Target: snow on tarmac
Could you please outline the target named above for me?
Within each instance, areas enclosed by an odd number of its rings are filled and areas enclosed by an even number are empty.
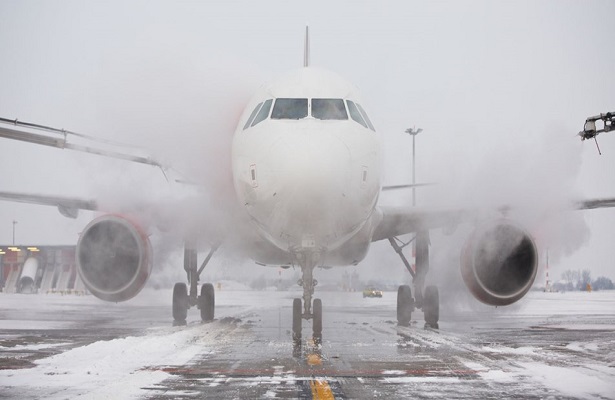
[[[126,303],[103,303],[92,296],[75,296],[0,294],[2,301],[2,319],[0,328],[11,330],[72,330],[81,328],[92,329],[90,325],[99,323],[106,327],[122,325],[117,319],[117,314],[126,314],[128,320],[124,323],[128,327],[135,324],[143,329],[135,329],[135,335],[106,340],[100,340],[34,361],[34,368],[0,369],[0,388],[22,390],[29,387],[36,393],[45,393],[45,398],[54,399],[78,398],[113,399],[139,398],[145,394],[144,390],[166,379],[174,379],[171,374],[161,371],[162,367],[181,367],[197,356],[209,353],[224,338],[219,337],[229,328],[218,321],[210,324],[195,322],[185,326],[172,327],[168,325],[170,312],[160,317],[155,310],[153,327],[142,326],[143,321],[132,321],[128,315],[143,309],[163,306],[166,312],[171,296],[170,290],[144,290],[140,295]],[[232,291],[238,286],[225,281],[224,286],[226,290],[218,294],[218,305],[232,308],[235,313],[249,312],[255,302],[254,296],[259,297],[258,306],[269,306],[280,301],[280,292],[271,295],[247,291]],[[43,343],[0,347],[13,352],[42,350],[62,347],[68,343],[51,343],[42,339]],[[99,315],[104,317],[108,312],[110,316],[109,323],[99,320]],[[139,320],[146,320],[149,316],[142,316]],[[157,318],[162,318],[163,325]]]
[[[37,367],[23,370],[0,370],[0,381],[4,387],[15,386],[32,386],[43,389],[49,398],[67,398],[66,390],[70,387],[70,397],[106,399],[133,398],[143,394],[141,387],[150,386],[169,377],[166,372],[144,370],[145,365],[158,365],[181,366],[198,354],[208,350],[202,336],[202,325],[198,325],[176,331],[170,328],[145,336],[120,338],[107,341],[100,341],[37,361]],[[95,392],[95,396],[89,394]]]
[[[167,379],[171,375],[159,370],[147,370],[148,365],[181,366],[198,354],[209,352],[209,344],[213,339],[202,323],[180,327],[162,326],[146,329],[144,335],[121,337],[109,340],[100,340],[34,361],[34,368],[0,370],[0,387],[6,389],[32,387],[36,393],[45,393],[45,398],[90,398],[103,399],[136,398],[143,395],[143,388]],[[3,311],[8,317],[2,321],[2,329],[31,329],[35,332],[40,329],[74,329],[88,326],[92,321],[83,317],[84,314],[105,314],[98,299],[91,296],[28,295],[2,294]],[[165,293],[146,291],[129,303],[105,305],[112,308],[117,307],[122,312],[127,309],[168,303],[169,296]],[[53,343],[42,341],[42,343],[2,347],[14,352],[29,351],[62,347],[68,343]],[[40,318],[41,309],[50,316],[46,318]],[[70,314],[75,310],[80,310],[78,314]]]
[[[589,399],[615,399],[615,291],[588,293],[549,293],[531,292],[517,309],[499,309],[497,313],[477,311],[455,318],[443,317],[440,332],[408,327],[402,330],[424,353],[415,353],[401,363],[383,364],[377,385],[400,385],[401,391],[443,385],[463,391],[474,384],[495,392],[513,387],[528,393],[537,388],[540,395]],[[181,327],[170,327],[167,315],[158,316],[160,306],[168,309],[169,293],[145,292],[128,304],[100,306],[100,302],[92,297],[71,297],[2,295],[1,328],[10,336],[16,327],[29,324],[39,329],[72,329],[80,324],[98,326],[119,325],[124,319],[107,318],[107,313],[125,314],[150,313],[155,322],[148,326],[150,314],[144,314],[134,322],[135,330],[85,343],[74,342],[75,347],[57,354],[71,339],[59,333],[57,341],[5,343],[0,351],[26,352],[49,348],[54,355],[36,359],[32,368],[0,370],[0,392],[22,394],[30,390],[51,399],[98,399],[137,398],[160,392],[162,386],[179,397],[191,395],[184,386],[172,387],[178,376],[164,371],[185,367],[193,361],[213,355],[230,332],[222,320],[209,324],[194,323]],[[331,322],[331,329],[342,321],[375,320],[369,337],[358,336],[350,346],[344,348],[344,341],[327,341],[325,351],[334,351],[340,360],[357,358],[353,351],[359,352],[359,359],[369,359],[369,352],[381,352],[394,361],[398,359],[398,338],[383,321],[388,321],[391,310],[395,309],[395,293],[386,293],[382,299],[362,299],[358,293],[324,293],[320,295],[330,307],[328,313],[340,321]],[[275,321],[265,320],[260,324],[265,327],[271,325],[274,336],[263,338],[267,342],[278,343],[278,310],[281,304],[290,304],[291,292],[222,291],[217,296],[218,315],[236,317],[258,321],[273,310]],[[412,376],[407,369],[434,368],[420,364],[420,355],[425,357],[425,362],[445,360],[457,361],[475,373],[467,376]],[[276,390],[269,388],[281,379],[277,372],[272,376],[253,376],[234,380],[267,387],[269,397],[276,397]],[[208,383],[222,387],[229,383],[217,375]],[[240,332],[249,337],[255,335],[248,322]],[[257,363],[263,355],[257,349],[251,349]],[[98,314],[96,318],[83,320],[83,315]],[[404,362],[411,362],[418,367],[405,367]]]
[[[575,368],[566,367],[566,368],[548,365],[543,363],[524,363],[522,362],[518,371],[512,373],[514,375],[527,377],[531,380],[539,382],[544,386],[549,387],[567,395],[577,398],[596,399],[615,398],[615,383],[613,380],[613,371],[608,375],[594,369],[589,365],[580,366]]]

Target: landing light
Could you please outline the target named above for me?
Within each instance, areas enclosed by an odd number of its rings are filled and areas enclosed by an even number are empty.
[[[20,252],[21,250],[20,248],[16,247],[8,247],[9,250],[15,252]]]
[[[36,247],[27,247],[27,251],[28,250],[32,252],[38,252],[41,250]]]

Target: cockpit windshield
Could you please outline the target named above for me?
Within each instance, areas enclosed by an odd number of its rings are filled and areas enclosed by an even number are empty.
[[[312,117],[322,120],[348,120],[348,115],[344,103],[343,99],[323,99],[313,98],[311,101],[312,108],[311,109]]]
[[[254,126],[266,119],[268,117],[270,109],[271,109],[272,99],[270,99],[265,101],[262,107],[254,119],[254,120],[250,126]]]
[[[308,113],[308,98],[277,98],[271,115],[271,119],[291,119],[296,120],[301,119],[307,117]]]
[[[252,123],[256,115],[263,103],[261,102],[255,107],[245,124],[243,128],[243,130],[244,130],[251,126]]]
[[[257,105],[254,109],[244,125],[243,130],[252,127],[269,118],[276,120],[299,120],[310,116],[315,119],[322,120],[346,120],[351,119],[364,127],[376,131],[361,105],[350,100],[327,98],[278,98],[276,99],[269,99]]]
[[[368,126],[361,115],[360,112],[353,101],[347,100],[348,108],[352,119],[362,125],[366,128],[368,128]]]
[[[369,127],[372,131],[375,131],[375,129],[369,118],[367,114],[363,108],[359,103],[356,103],[357,106]]]
[[[350,100],[347,100],[348,109],[352,119],[366,128],[370,129],[375,132],[375,130],[372,124],[364,110],[359,104],[354,102]]]

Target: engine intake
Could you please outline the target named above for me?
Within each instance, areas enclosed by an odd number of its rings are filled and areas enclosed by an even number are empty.
[[[105,215],[94,220],[87,225],[79,239],[76,251],[76,261],[79,274],[88,290],[97,297],[103,300],[115,302],[124,301],[130,299],[140,292],[144,286],[151,272],[152,260],[151,246],[148,238],[142,230],[134,223],[120,216],[114,215]]]
[[[530,289],[536,276],[538,259],[537,249],[533,240],[528,233],[507,221],[498,221],[477,229],[470,237],[463,248],[461,259],[461,271],[464,281],[471,292],[477,299],[489,305],[502,306],[511,304],[522,298]]]

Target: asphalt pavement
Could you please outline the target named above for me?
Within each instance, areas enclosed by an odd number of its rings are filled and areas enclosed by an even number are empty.
[[[201,324],[197,310],[190,310],[187,326],[172,326],[170,315],[170,291],[148,291],[129,303],[107,304],[90,296],[28,295],[0,295],[0,398],[96,398],[190,399],[197,398],[234,399],[271,398],[297,399],[434,398],[517,398],[522,399],[615,398],[615,293],[531,293],[521,306],[508,310],[479,307],[463,310],[443,311],[439,330],[425,329],[421,312],[414,312],[411,327],[398,327],[395,321],[395,292],[385,292],[383,298],[363,298],[361,293],[330,292],[316,293],[323,301],[323,337],[313,337],[310,322],[304,322],[302,341],[293,341],[290,330],[292,300],[299,292],[246,292],[218,290],[215,321]]]

